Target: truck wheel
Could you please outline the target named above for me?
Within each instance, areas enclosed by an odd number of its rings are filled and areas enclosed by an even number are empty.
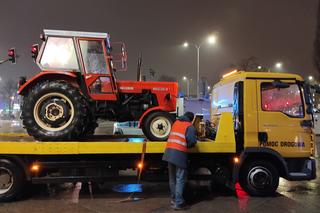
[[[166,141],[170,133],[174,119],[168,112],[160,111],[150,113],[143,121],[142,128],[143,132],[148,139],[152,141]]]
[[[24,184],[25,180],[25,177],[23,172],[21,168],[20,168],[15,164],[8,160],[0,160],[0,202],[12,201],[12,200],[20,198]]]
[[[42,141],[47,141],[70,140],[77,139],[81,134],[85,126],[84,122],[87,114],[86,105],[84,99],[80,93],[76,88],[64,81],[46,81],[35,86],[26,98],[25,97],[22,109],[22,115],[23,123],[29,135],[33,136],[36,139]]]
[[[248,162],[241,170],[239,180],[241,186],[249,195],[256,196],[269,196],[274,195],[278,187],[279,183],[279,174],[276,168],[270,163],[266,161],[257,161],[253,162]]]

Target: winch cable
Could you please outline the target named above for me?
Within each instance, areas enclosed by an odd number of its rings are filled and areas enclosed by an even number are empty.
[[[135,184],[139,185],[141,181],[141,176],[144,165],[145,156],[146,150],[146,146],[147,142],[145,139],[142,145],[142,149],[140,161],[138,165],[138,170],[137,183]],[[128,197],[128,198],[125,199],[120,201],[121,202],[131,202],[138,201],[144,198],[134,197],[134,196],[136,192],[136,191],[132,192]]]

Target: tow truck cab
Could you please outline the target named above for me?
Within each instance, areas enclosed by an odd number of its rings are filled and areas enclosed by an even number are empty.
[[[316,178],[314,155],[314,136],[312,132],[312,104],[309,87],[304,82],[301,76],[293,74],[279,73],[253,72],[242,72],[234,71],[223,76],[222,80],[213,87],[211,103],[211,122],[216,126],[222,112],[231,112],[233,115],[236,144],[236,152],[240,157],[240,162],[234,172],[235,181],[239,180],[250,190],[251,185],[259,185],[250,177],[258,177],[258,173],[262,176],[270,176],[269,173],[276,172],[282,177],[289,180],[308,180]],[[242,174],[245,169],[248,181],[245,181]],[[271,165],[275,168],[270,169],[265,169]],[[258,162],[262,162],[263,166]]]

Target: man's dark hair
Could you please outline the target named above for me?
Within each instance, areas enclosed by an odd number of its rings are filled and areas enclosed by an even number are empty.
[[[188,118],[190,122],[192,122],[194,118],[194,113],[189,111],[188,111],[184,113],[184,116]]]

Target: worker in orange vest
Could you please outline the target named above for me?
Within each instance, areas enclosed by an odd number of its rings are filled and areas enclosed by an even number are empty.
[[[188,158],[187,156],[188,148],[194,147],[197,142],[196,130],[192,124],[195,115],[191,112],[186,112],[183,116],[179,117],[173,124],[167,143],[166,148],[162,160],[168,162],[169,182],[170,189],[171,195],[171,207],[176,210],[184,209],[185,205],[185,201],[183,195],[184,187],[187,175],[187,162]]]

